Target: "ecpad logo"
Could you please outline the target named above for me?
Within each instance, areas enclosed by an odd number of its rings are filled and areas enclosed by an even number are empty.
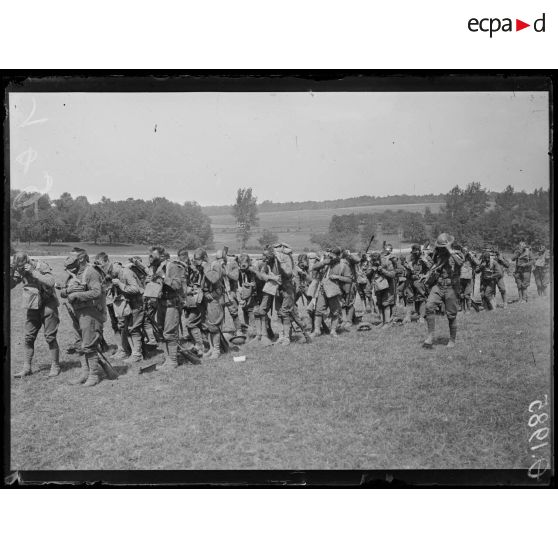
[[[480,19],[472,18],[468,22],[468,29],[472,32],[489,32],[490,39],[495,32],[513,32],[512,18],[484,18]],[[533,24],[533,28],[535,32],[545,32],[545,13],[543,13],[541,17],[535,20]],[[532,25],[516,18],[515,21],[515,32],[520,31]]]

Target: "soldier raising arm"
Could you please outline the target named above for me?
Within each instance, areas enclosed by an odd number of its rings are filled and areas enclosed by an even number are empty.
[[[45,339],[49,347],[51,359],[51,366],[49,377],[57,376],[60,372],[59,357],[59,347],[57,341],[57,333],[59,321],[58,308],[59,303],[54,290],[55,281],[50,267],[46,263],[30,259],[26,253],[16,253],[13,258],[10,280],[11,290],[22,282],[23,286],[23,305],[26,315],[24,345],[24,362],[23,369],[13,377],[22,377],[32,374],[32,361],[34,354],[34,344],[40,328],[43,327]]]

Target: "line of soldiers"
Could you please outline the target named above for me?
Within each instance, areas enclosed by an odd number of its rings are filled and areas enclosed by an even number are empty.
[[[448,320],[450,337],[447,347],[455,346],[458,311],[480,310],[473,298],[476,274],[480,276],[480,293],[484,309],[492,311],[498,289],[505,307],[507,298],[503,276],[510,263],[499,252],[486,250],[478,257],[465,246],[459,246],[451,235],[442,233],[431,247],[412,246],[410,256],[394,255],[392,246],[385,243],[382,250],[357,254],[335,247],[320,253],[304,253],[295,258],[291,247],[281,243],[266,247],[260,259],[253,259],[247,254],[230,256],[227,249],[217,251],[211,262],[205,249],[195,249],[191,258],[187,249],[180,249],[174,260],[162,246],[152,246],[146,266],[138,256],[124,262],[112,261],[105,252],[97,254],[92,263],[84,250],[76,247],[63,264],[68,275],[64,285],[56,285],[50,266],[21,252],[14,254],[11,269],[11,288],[23,283],[23,301],[26,314],[23,367],[14,377],[31,375],[35,340],[42,326],[51,356],[50,378],[60,373],[60,359],[57,335],[59,320],[57,289],[72,320],[75,338],[68,351],[80,353],[81,371],[70,383],[92,387],[106,377],[111,367],[103,353],[109,348],[104,339],[103,324],[110,320],[118,350],[110,357],[140,367],[160,345],[167,350],[162,370],[176,370],[182,358],[197,365],[203,359],[217,359],[235,343],[289,345],[298,331],[307,343],[322,335],[338,336],[339,332],[357,325],[359,330],[370,329],[371,321],[364,320],[360,323],[355,311],[356,297],[360,297],[367,313],[374,314],[384,330],[397,322],[426,322],[428,333],[423,345],[430,349],[434,341],[436,315],[445,314]],[[549,283],[550,253],[542,246],[534,253],[521,241],[512,258],[520,302],[527,302],[527,289],[533,271],[539,296],[544,296]],[[226,311],[230,315],[235,330],[227,338],[223,330]],[[273,311],[281,324],[277,335],[270,324]]]

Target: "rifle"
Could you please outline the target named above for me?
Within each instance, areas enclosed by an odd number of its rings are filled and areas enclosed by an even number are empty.
[[[375,237],[375,235],[374,233],[371,237],[366,249],[365,254],[368,253],[368,249],[369,250],[372,243]],[[385,245],[385,242],[384,243]]]
[[[118,375],[111,364],[103,353],[110,348],[109,347],[104,338],[102,332],[99,332],[98,345],[95,346],[95,351],[101,361],[109,379],[114,380],[118,378]],[[76,331],[81,332],[79,321],[74,311],[67,302],[64,301],[63,304],[66,309]]]

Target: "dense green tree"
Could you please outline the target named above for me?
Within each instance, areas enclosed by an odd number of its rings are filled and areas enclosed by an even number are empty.
[[[257,198],[253,195],[252,188],[239,188],[237,191],[236,202],[232,209],[232,214],[234,215],[237,225],[237,235],[240,242],[242,251],[246,248],[246,244],[251,234],[251,228],[257,225],[259,221],[258,216]]]

